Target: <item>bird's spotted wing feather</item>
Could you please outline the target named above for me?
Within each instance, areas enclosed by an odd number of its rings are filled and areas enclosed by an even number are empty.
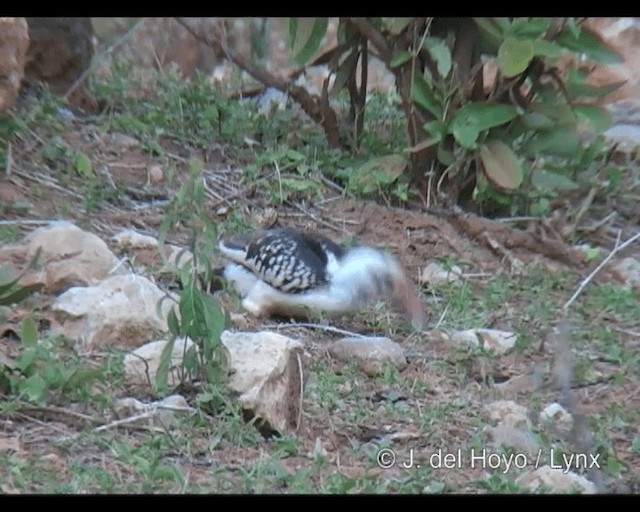
[[[247,268],[263,281],[276,289],[286,293],[300,293],[328,283],[326,269],[329,258],[338,256],[343,250],[327,238],[313,236],[287,229],[266,230],[247,239],[224,242],[220,245],[222,252]]]

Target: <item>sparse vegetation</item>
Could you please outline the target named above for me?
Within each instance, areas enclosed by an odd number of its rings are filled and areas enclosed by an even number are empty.
[[[507,21],[483,19],[477,23],[500,70],[488,99],[471,96],[452,76],[455,59],[444,27],[425,19],[367,21],[388,41],[400,44],[385,62],[395,71],[425,67],[397,90],[369,93],[364,101],[349,88],[349,81],[366,55],[357,23],[342,22],[343,44],[332,60],[335,92],[330,105],[361,112],[337,147],[327,146],[322,130],[292,106],[262,110],[255,99],[232,99],[200,75],[188,80],[169,70],[151,72],[144,83],[125,67],[115,67],[108,82],[92,77],[91,90],[105,107],[100,115],[69,118],[62,102],[44,91],[28,98],[0,124],[0,163],[11,153],[11,176],[0,176],[0,185],[24,195],[0,197],[0,215],[17,223],[0,226],[1,244],[16,242],[29,226],[23,219],[69,218],[106,238],[120,227],[134,227],[158,234],[161,252],[169,241],[186,247],[205,276],[202,280],[185,268],[178,273],[179,297],[169,321],[171,340],[188,335],[196,344],[186,358],[179,390],[198,413],[178,417],[169,429],[127,425],[100,430],[116,399],[131,393],[123,379],[123,350],[84,355],[69,341],[46,332],[47,301],[0,268],[0,492],[51,493],[525,493],[516,480],[521,471],[428,467],[424,460],[437,449],[447,452],[491,449],[483,406],[506,395],[535,411],[566,396],[553,381],[554,354],[546,340],[561,319],[562,307],[584,277],[586,266],[602,260],[612,241],[582,227],[638,200],[640,175],[635,157],[614,155],[599,136],[569,155],[551,141],[572,141],[583,117],[601,132],[606,120],[599,110],[579,107],[573,100],[595,93],[575,69],[548,88],[549,60],[559,49],[605,51],[569,18],[557,38],[546,39],[553,22],[523,24],[518,18]],[[294,435],[265,437],[245,418],[226,388],[226,366],[219,336],[238,304],[206,293],[216,263],[214,244],[220,233],[258,226],[269,209],[281,224],[311,227],[348,244],[363,237],[402,255],[415,277],[430,260],[466,272],[458,282],[420,285],[432,326],[446,331],[482,327],[514,331],[519,338],[513,351],[503,358],[463,346],[451,349],[405,327],[392,312],[377,304],[361,314],[331,320],[341,329],[391,337],[403,344],[409,364],[402,372],[389,365],[379,377],[368,377],[353,364],[338,363],[325,352],[332,333],[286,325],[281,329],[306,341],[302,427]],[[640,463],[638,353],[640,299],[636,291],[605,275],[585,288],[572,306],[570,391],[585,416],[603,465],[605,491],[634,488]],[[553,234],[553,239],[589,243],[595,248],[579,266],[518,246],[445,227],[450,211],[423,208],[415,173],[426,175],[433,188],[440,178],[464,184],[471,176],[476,204],[498,203],[506,211],[531,215],[530,230]],[[492,160],[513,163],[513,151],[524,174],[509,194],[490,187]],[[381,469],[377,456],[384,448],[393,449],[399,462],[413,456],[424,461],[421,467]],[[574,438],[557,438],[535,430],[544,453],[577,450]],[[494,384],[539,372],[540,387],[502,392]],[[294,36],[301,63],[311,62],[322,26],[307,31],[308,48]],[[170,342],[152,395],[140,399],[158,398],[173,392],[167,381]],[[515,82],[529,83],[531,96],[518,106]],[[382,204],[386,216],[359,209],[366,199]],[[430,154],[437,169],[427,174],[420,161]],[[418,118],[420,126],[406,141],[405,126]],[[419,212],[407,222],[395,205]],[[629,216],[620,214],[615,229],[627,228]]]

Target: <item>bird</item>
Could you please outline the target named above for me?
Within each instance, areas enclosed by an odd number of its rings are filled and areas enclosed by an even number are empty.
[[[255,316],[286,315],[293,317],[303,315],[310,310],[332,315],[356,312],[377,299],[385,299],[408,318],[416,329],[422,329],[424,325],[424,314],[421,302],[411,282],[398,259],[382,249],[369,245],[357,244],[345,249],[329,238],[314,232],[284,227],[276,227],[222,238],[218,242],[219,251],[228,261],[221,269],[222,278],[233,286],[240,297],[242,308]]]

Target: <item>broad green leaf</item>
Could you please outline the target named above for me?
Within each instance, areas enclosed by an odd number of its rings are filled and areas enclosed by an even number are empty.
[[[38,340],[38,332],[35,320],[31,316],[27,316],[21,323],[20,332],[20,338],[21,342],[25,347],[30,346],[35,346]]]
[[[496,62],[499,69],[506,77],[513,77],[523,72],[528,66],[534,55],[533,45],[531,40],[521,40],[512,38],[508,38],[503,41],[498,51]]]
[[[335,97],[344,87],[349,79],[356,70],[359,53],[353,49],[338,67],[335,76],[331,91],[331,95]]]
[[[480,132],[475,126],[471,125],[458,124],[451,127],[451,131],[454,137],[459,144],[464,147],[470,149],[475,149],[477,140],[479,136]]]
[[[498,126],[505,124],[515,118],[518,114],[517,108],[511,105],[497,104],[491,104],[479,102],[474,102],[465,104],[453,117],[449,127],[450,133],[462,126],[470,126],[474,128],[479,132]]]
[[[46,383],[43,378],[38,375],[32,375],[23,382],[21,387],[26,394],[28,398],[31,402],[39,402],[46,389]]]
[[[425,123],[424,127],[425,131],[435,138],[440,139],[445,136],[448,132],[447,131],[447,125],[444,121],[437,120]]]
[[[19,277],[16,273],[15,270],[11,264],[2,264],[0,267],[0,292],[4,289],[9,289],[15,285],[19,281]]]
[[[400,66],[412,58],[412,54],[405,50],[401,50],[394,53],[390,61],[389,66],[393,69]]]
[[[452,151],[447,149],[441,144],[437,147],[437,158],[440,163],[447,167],[453,164],[455,160],[455,157]]]
[[[452,59],[451,52],[443,39],[432,37],[426,37],[423,46],[429,53],[436,63],[437,69],[439,74],[442,78],[446,78],[450,73],[452,65]]]
[[[378,190],[380,186],[389,185],[396,181],[403,173],[407,165],[407,158],[398,154],[393,154],[386,156],[375,158],[367,162],[357,169],[352,176],[353,184],[356,189],[366,194],[372,193]]]
[[[552,59],[558,59],[562,54],[562,48],[556,44],[552,42],[541,39],[536,40],[532,41],[534,55],[537,55]]]
[[[563,29],[556,38],[557,43],[579,54],[583,54],[592,59],[604,64],[619,64],[623,62],[623,58],[610,46],[601,40],[589,30],[581,26],[577,37],[567,28]]]
[[[30,296],[32,294],[38,291],[43,287],[43,283],[35,283],[28,285],[24,286],[20,286],[14,291],[0,297],[0,305],[10,305],[18,303]]]
[[[551,24],[552,20],[551,18],[532,18],[521,17],[513,19],[510,33],[515,36],[527,38],[537,38],[543,36],[546,32]]]
[[[214,298],[205,294],[203,297],[204,314],[203,314],[208,333],[215,339],[219,339],[221,334],[226,327],[225,320],[225,316],[223,310]]]
[[[96,381],[102,377],[103,373],[99,369],[79,368],[74,370],[68,379],[64,382],[63,387],[66,390],[75,390],[82,386],[84,386],[93,381]]]
[[[499,26],[494,22],[492,18],[480,17],[473,18],[480,32],[480,35],[489,46],[492,51],[497,51],[503,39],[503,35]]]
[[[414,77],[411,90],[411,96],[413,101],[433,115],[437,119],[442,119],[443,113],[443,109],[441,104],[436,97],[431,86],[421,74],[417,73]]]
[[[292,47],[295,61],[301,65],[306,64],[317,51],[326,33],[328,22],[328,18],[323,17],[319,18],[292,18],[290,22],[290,32]]]
[[[382,22],[389,32],[394,35],[397,35],[401,33],[411,21],[413,19],[410,17],[386,17],[382,18]]]
[[[606,131],[612,124],[613,120],[612,114],[605,108],[597,105],[587,104],[574,104],[572,107],[574,112],[578,118],[587,122],[599,133]]]
[[[27,346],[19,355],[16,360],[17,365],[22,373],[26,373],[36,360],[38,355],[38,351],[37,347],[33,346]]]
[[[567,75],[565,82],[565,88],[570,99],[581,97],[600,97],[605,96],[625,85],[626,81],[615,82],[601,86],[592,85],[588,83],[588,74],[574,69],[569,69]]]
[[[93,168],[91,160],[84,152],[78,151],[76,154],[74,163],[76,172],[80,175],[85,177],[89,177],[93,176]]]
[[[533,112],[540,113],[553,120],[556,125],[563,125],[575,123],[576,117],[570,106],[565,103],[544,103],[536,102],[538,103],[533,103],[528,106],[528,111]]]
[[[548,116],[539,112],[526,112],[521,118],[523,124],[527,129],[536,130],[540,130],[549,129],[555,126],[554,121]]]
[[[486,176],[489,182],[495,187],[501,190],[511,191],[518,188],[522,182],[523,178],[523,171],[513,150],[503,142],[495,139],[489,140],[480,146],[480,155]]]
[[[568,17],[566,21],[566,26],[570,33],[574,38],[578,38],[580,34],[580,28],[577,23],[577,21],[575,17]]]
[[[534,169],[531,174],[531,183],[539,190],[545,192],[566,192],[574,190],[580,187],[571,179],[564,175],[543,169]]]
[[[525,144],[523,149],[531,156],[537,156],[541,154],[551,155],[570,158],[576,156],[580,147],[580,139],[574,126],[559,126],[554,129],[537,134]]]
[[[512,22],[506,17],[493,17],[492,19],[503,35],[510,33],[512,26]]]

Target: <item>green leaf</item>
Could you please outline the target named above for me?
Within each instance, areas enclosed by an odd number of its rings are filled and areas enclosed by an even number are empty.
[[[326,33],[328,22],[328,18],[324,17],[318,18],[292,18],[290,22],[290,30],[291,44],[295,61],[300,65],[306,64],[317,51]],[[293,29],[291,23],[293,23]]]
[[[537,156],[541,154],[571,158],[576,156],[580,147],[580,139],[574,126],[559,126],[554,129],[536,134],[533,138],[526,142],[523,148],[525,152],[532,156]]]
[[[547,31],[552,22],[551,18],[534,18],[521,17],[513,19],[511,27],[511,35],[527,38],[537,38],[543,36]]]
[[[550,102],[542,103],[538,102],[536,103],[531,103],[528,107],[528,111],[539,113],[553,120],[556,125],[563,125],[574,124],[576,121],[576,116],[571,108],[571,106],[565,103],[554,103]]]
[[[16,360],[17,365],[22,373],[27,373],[28,371],[36,360],[38,355],[38,346],[27,346],[19,355]]]
[[[534,187],[543,192],[567,192],[579,188],[575,182],[566,176],[561,174],[543,169],[534,169],[531,174],[531,182]]]
[[[451,165],[455,162],[455,157],[452,151],[447,149],[441,144],[437,147],[437,158],[440,163],[447,167]]]
[[[469,125],[457,124],[451,128],[451,132],[458,143],[462,146],[469,149],[475,149],[477,140],[480,133],[475,126]]]
[[[407,165],[407,159],[403,155],[396,154],[371,159],[355,171],[350,180],[355,188],[362,193],[369,194],[377,191],[380,186],[390,185],[398,179],[404,171]]]
[[[568,27],[564,29],[556,36],[556,42],[561,45],[577,53],[586,55],[587,57],[604,64],[620,64],[624,61],[619,53],[600,39],[588,29],[580,27],[577,37]]]
[[[412,83],[411,94],[412,100],[420,106],[429,112],[437,119],[442,119],[443,115],[443,109],[441,104],[437,99],[430,84],[427,81],[423,75],[416,73]]]
[[[0,267],[0,293],[4,291],[10,289],[19,281],[19,277],[16,273],[15,270],[11,264],[2,264]]]
[[[523,72],[528,66],[534,55],[533,45],[531,40],[520,40],[512,38],[508,38],[503,41],[499,48],[496,61],[499,69],[506,77],[513,77]]]
[[[382,18],[382,22],[389,32],[393,35],[397,35],[401,33],[407,26],[411,22],[412,18],[410,17],[386,17]]]
[[[558,59],[562,54],[562,48],[553,42],[541,39],[536,40],[532,41],[533,51],[534,55],[541,56],[552,59]]]
[[[25,299],[34,293],[42,289],[43,285],[42,283],[35,283],[33,284],[19,287],[14,291],[0,297],[0,305],[10,305],[18,303]]]
[[[492,52],[497,51],[503,39],[503,35],[499,27],[494,22],[492,18],[478,17],[473,18],[479,30],[482,41],[486,43]]]
[[[442,78],[446,78],[450,73],[452,65],[452,59],[451,52],[443,39],[432,37],[426,37],[423,46],[429,53],[436,63],[437,69],[439,74]]]
[[[575,104],[571,107],[578,118],[587,122],[599,133],[606,131],[613,124],[613,115],[605,108],[597,105],[589,104]]]
[[[98,381],[98,379],[102,378],[103,373],[99,369],[79,368],[72,372],[72,373],[63,385],[63,389],[68,390],[76,390],[81,387],[86,385],[93,381]]]
[[[349,79],[356,70],[358,58],[358,54],[357,50],[352,50],[344,60],[338,67],[335,76],[331,91],[331,95],[335,97],[344,87]]]
[[[41,399],[46,389],[46,383],[43,378],[38,375],[32,375],[25,380],[22,385],[22,389],[26,394],[28,398],[31,402],[39,402]]]
[[[511,105],[497,104],[491,104],[479,102],[471,102],[463,106],[453,117],[449,126],[449,131],[453,134],[453,130],[462,126],[470,126],[481,132],[488,129],[505,124],[515,118],[518,114],[517,108]]]
[[[588,83],[588,74],[574,69],[569,69],[567,75],[565,82],[565,88],[570,99],[581,97],[602,97],[615,91],[623,86],[628,82],[624,81],[615,82],[601,86],[596,86]]]
[[[20,339],[24,347],[31,346],[35,346],[38,340],[38,332],[36,323],[31,316],[27,316],[21,323],[20,334]]]
[[[480,146],[480,155],[484,168],[485,175],[490,183],[495,187],[501,190],[511,191],[517,189],[523,181],[523,171],[513,150],[501,140],[489,140]]]
[[[203,297],[203,304],[204,308],[203,315],[207,330],[210,336],[215,340],[219,341],[221,335],[227,326],[226,323],[226,319],[223,310],[213,297],[205,294]]]
[[[551,118],[544,114],[537,112],[529,112],[524,114],[521,118],[523,124],[527,129],[536,130],[540,130],[549,129],[555,126],[554,122]]]
[[[503,35],[510,33],[512,26],[512,22],[506,17],[493,17],[492,19],[495,24],[499,29]]]
[[[400,66],[412,58],[412,54],[405,50],[401,50],[394,53],[390,61],[389,65],[391,69],[395,69],[395,68]]]
[[[176,339],[177,338],[171,337],[163,348],[156,374],[155,385],[157,390],[162,393],[167,389],[169,372],[171,368],[173,351]]]
[[[180,324],[175,311],[175,308],[171,308],[167,316],[167,321],[169,332],[175,336],[178,336],[180,333]]]
[[[94,173],[91,160],[88,155],[83,152],[80,151],[76,152],[74,164],[76,172],[80,175],[86,177],[92,177]]]

